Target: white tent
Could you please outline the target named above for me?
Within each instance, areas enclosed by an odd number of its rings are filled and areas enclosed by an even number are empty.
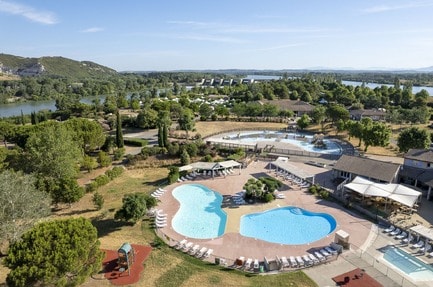
[[[349,183],[344,185],[344,187],[360,194],[364,196],[370,196],[383,197],[387,199],[390,199],[412,208],[418,200],[421,194],[421,193],[411,188],[398,184],[391,184],[377,183],[373,182],[361,177],[357,176],[353,181]]]

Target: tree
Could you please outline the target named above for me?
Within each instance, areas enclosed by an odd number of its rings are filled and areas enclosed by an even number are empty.
[[[303,114],[297,121],[297,124],[300,129],[303,130],[310,125],[310,119],[308,115],[307,114]]]
[[[169,184],[175,183],[179,178],[179,167],[175,166],[170,166],[169,169],[168,180]]]
[[[150,108],[145,108],[137,115],[136,122],[137,127],[145,129],[148,129],[153,128],[157,126],[158,118],[158,113],[154,110]]]
[[[83,168],[89,172],[90,172],[96,168],[97,168],[98,164],[95,159],[95,158],[92,157],[87,155],[84,155],[83,159],[81,163],[82,168]]]
[[[78,165],[82,158],[82,154],[78,144],[73,139],[72,135],[65,126],[59,123],[54,125],[49,122],[44,122],[33,127],[38,127],[30,135],[26,143],[25,149],[27,157],[27,166],[30,171],[44,177],[50,177],[55,179],[70,178],[75,178],[78,173]]]
[[[102,262],[103,252],[99,250],[99,242],[97,238],[97,230],[87,219],[81,218],[68,219],[44,222],[36,226],[31,230],[23,235],[22,240],[16,242],[11,245],[7,256],[4,261],[5,265],[11,269],[6,280],[9,286],[23,287],[28,286],[77,286],[83,283],[85,279],[99,270]]]
[[[121,148],[124,147],[123,133],[122,130],[122,123],[119,111],[117,109],[116,116],[116,144],[117,148]]]
[[[157,123],[158,129],[158,143],[159,147],[165,147],[167,148],[169,146],[168,135],[169,128],[171,124],[170,116],[168,112],[169,111],[163,110],[159,112],[158,117]]]
[[[101,150],[98,154],[98,158],[97,160],[101,167],[108,167],[112,162],[111,158],[110,157],[106,152],[102,151]]]
[[[430,136],[426,130],[415,127],[411,127],[406,129],[405,129],[399,134],[397,142],[397,146],[399,147],[400,152],[406,152],[410,149],[427,149],[430,145],[431,141]]]
[[[103,197],[100,193],[96,192],[95,192],[92,198],[92,201],[94,205],[97,210],[101,210],[103,206],[104,202],[104,198]]]
[[[315,123],[320,124],[322,132],[324,131],[324,124],[326,117],[326,109],[325,107],[320,105],[315,107],[312,112],[312,118]]]
[[[348,110],[343,106],[342,106],[335,104],[333,105],[329,105],[326,112],[328,117],[330,118],[333,124],[338,120],[341,119],[345,121],[348,120],[350,115]]]
[[[151,203],[149,196],[145,194],[141,193],[135,193],[133,194],[129,194],[124,196],[122,200],[123,205],[122,205],[121,209],[117,210],[115,214],[115,219],[120,220],[130,221],[135,223],[144,217],[147,211],[148,204],[146,203]]]
[[[193,130],[194,126],[194,116],[191,110],[187,108],[186,108],[182,110],[179,118],[178,121],[180,128],[186,132],[186,135],[187,141],[189,137],[187,132]]]
[[[50,213],[50,199],[45,192],[36,189],[35,182],[35,177],[31,175],[27,175],[17,172],[8,170],[0,173],[0,223],[0,242],[14,242],[18,240],[24,232],[30,228],[36,221]]]
[[[369,146],[377,146],[384,147],[388,145],[391,134],[391,132],[390,128],[386,126],[386,124],[379,122],[375,122],[370,125],[365,126],[363,133],[364,145],[365,145],[364,150],[366,152]]]
[[[99,123],[95,121],[83,118],[73,118],[68,120],[64,123],[69,130],[72,134],[73,139],[79,144],[84,152],[92,151],[101,147],[105,143],[106,137],[104,131]]]
[[[190,156],[187,151],[188,150],[184,149],[183,150],[180,156],[180,160],[182,165],[187,165],[189,164],[191,160],[190,161]]]

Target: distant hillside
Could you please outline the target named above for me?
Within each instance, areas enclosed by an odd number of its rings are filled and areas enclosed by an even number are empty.
[[[45,75],[70,78],[74,79],[95,78],[105,78],[105,77],[118,74],[115,70],[89,61],[77,61],[62,57],[52,57],[28,58],[5,54],[0,54],[0,73],[22,76],[32,76]]]

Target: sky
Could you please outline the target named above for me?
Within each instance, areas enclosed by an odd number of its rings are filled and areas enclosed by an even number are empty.
[[[247,1],[239,0],[202,1],[194,0],[127,0],[123,1],[99,0],[0,0],[0,52],[25,57],[60,56],[80,61],[92,61],[120,71],[157,71],[219,69],[315,69],[319,68],[340,69],[399,69],[420,68],[433,66],[433,0],[251,0]]]

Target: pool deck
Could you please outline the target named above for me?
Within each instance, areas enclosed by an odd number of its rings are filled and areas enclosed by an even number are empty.
[[[334,240],[335,232],[341,229],[350,234],[350,242],[358,246],[362,246],[367,243],[372,226],[371,222],[353,214],[339,205],[330,201],[317,199],[304,188],[286,182],[279,191],[287,196],[283,199],[278,199],[266,204],[253,204],[239,205],[231,204],[224,208],[228,216],[225,235],[217,238],[203,240],[185,237],[174,230],[171,225],[171,221],[179,208],[179,202],[172,196],[171,191],[178,186],[191,183],[198,183],[220,193],[224,196],[233,195],[242,190],[244,185],[249,178],[257,178],[263,176],[276,176],[274,172],[265,168],[268,162],[252,162],[246,169],[239,170],[235,169],[233,173],[225,177],[220,176],[214,178],[198,176],[193,180],[180,183],[176,183],[166,187],[167,191],[160,197],[160,201],[157,208],[167,214],[167,226],[159,229],[173,242],[185,239],[205,247],[214,249],[213,256],[234,260],[242,256],[246,258],[258,259],[262,261],[264,257],[271,259],[278,257],[304,255],[309,251],[329,245]],[[337,222],[337,227],[334,232],[324,238],[309,244],[301,245],[287,245],[271,243],[262,240],[240,236],[239,231],[240,217],[245,214],[263,211],[283,206],[296,206],[314,212],[327,213],[333,216]],[[319,175],[328,172],[328,170],[298,162],[290,162],[303,170]]]

